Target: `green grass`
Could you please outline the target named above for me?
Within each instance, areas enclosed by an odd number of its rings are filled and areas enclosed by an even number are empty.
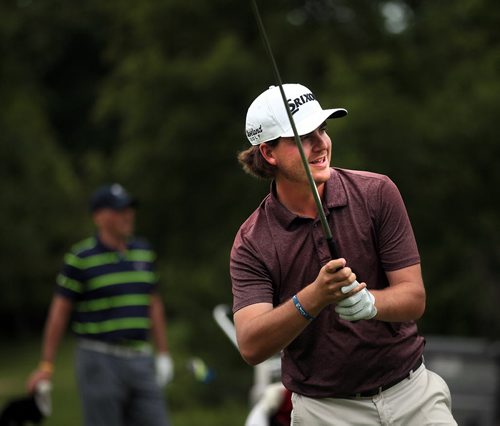
[[[81,424],[81,409],[74,376],[73,359],[74,343],[73,339],[69,338],[62,342],[56,361],[56,369],[53,379],[53,388],[52,395],[53,413],[43,424],[47,426],[77,426]],[[11,398],[25,395],[25,383],[30,373],[35,367],[39,359],[40,347],[40,340],[36,340],[12,342],[4,341],[0,342],[0,408]],[[191,404],[182,404],[182,408],[169,407],[173,426],[235,426],[243,424],[248,408],[245,401],[231,401],[221,405],[213,406],[207,406],[198,402]],[[176,385],[175,380],[168,388],[167,395],[171,393],[176,394]],[[176,398],[180,398],[177,393]]]

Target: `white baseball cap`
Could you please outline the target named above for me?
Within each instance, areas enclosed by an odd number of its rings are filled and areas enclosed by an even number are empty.
[[[294,133],[278,86],[270,86],[268,90],[258,96],[249,107],[246,118],[246,134],[249,141],[253,146],[282,137],[293,137]],[[347,110],[342,108],[328,109],[324,110],[309,89],[299,84],[283,84],[285,95],[299,136],[310,133],[320,126],[326,119],[343,117],[347,114]]]

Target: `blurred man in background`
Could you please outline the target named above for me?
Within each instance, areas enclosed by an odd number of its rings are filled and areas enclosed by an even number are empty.
[[[285,84],[284,90],[325,215],[342,256],[334,259],[325,239],[313,194],[278,86],[271,87],[254,100],[247,112],[246,133],[252,147],[240,153],[238,158],[246,171],[258,177],[273,179],[270,193],[239,229],[231,253],[231,270],[234,320],[240,352],[248,363],[255,365],[282,351],[282,379],[286,388],[292,391],[292,425],[329,425],[342,426],[365,425],[457,425],[451,414],[451,399],[449,389],[441,377],[425,368],[423,361],[424,339],[418,333],[415,321],[424,313],[426,300],[418,250],[404,203],[396,186],[388,177],[379,174],[330,167],[332,144],[326,129],[327,120],[345,116],[348,112],[341,108],[323,110],[310,90],[300,84]],[[358,283],[351,267],[361,274],[365,282]]]
[[[40,380],[50,380],[53,374],[56,352],[71,316],[72,329],[77,338],[76,361],[76,372],[86,426],[168,426],[169,422],[162,389],[173,377],[173,364],[168,350],[164,309],[158,290],[157,277],[154,270],[155,255],[148,243],[133,236],[134,228],[136,200],[118,183],[98,188],[91,198],[90,205],[93,220],[97,228],[97,234],[75,245],[65,257],[63,267],[57,279],[57,283],[44,331],[41,361],[28,380],[28,391],[33,392]],[[157,353],[155,361],[153,348],[149,342],[151,336]]]

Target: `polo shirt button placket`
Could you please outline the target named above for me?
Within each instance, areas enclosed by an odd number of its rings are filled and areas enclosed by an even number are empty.
[[[327,246],[325,243],[325,237],[321,228],[319,220],[318,220],[313,223],[313,238],[321,263],[325,264],[331,259],[329,251]]]

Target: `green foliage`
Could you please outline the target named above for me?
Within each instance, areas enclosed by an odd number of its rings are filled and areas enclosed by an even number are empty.
[[[120,181],[141,199],[138,232],[150,239],[158,251],[163,293],[172,328],[171,347],[181,365],[194,353],[219,371],[212,389],[192,381],[186,373],[178,378],[182,396],[171,395],[174,408],[190,402],[218,404],[223,400],[244,399],[250,385],[250,371],[211,318],[211,310],[217,303],[231,303],[228,257],[235,231],[267,192],[269,183],[245,176],[235,160],[236,153],[248,146],[244,136],[244,119],[250,100],[275,81],[248,3],[225,0],[78,2],[18,0],[0,3],[0,148],[2,208],[0,214],[2,265],[0,312],[9,320],[2,333],[41,329],[36,319],[43,318],[63,252],[74,242],[92,232],[85,204],[90,191],[103,182]],[[365,169],[387,174],[398,184],[407,205],[421,251],[428,298],[427,312],[420,324],[424,332],[499,337],[500,315],[494,302],[500,297],[498,282],[500,247],[498,223],[500,172],[495,163],[500,154],[495,125],[500,107],[500,54],[497,24],[500,13],[500,4],[491,0],[460,0],[453,2],[396,1],[405,13],[404,25],[396,33],[387,24],[382,12],[389,2],[360,0],[350,1],[284,1],[258,2],[284,82],[302,82],[313,90],[324,106],[346,106],[349,118],[330,123],[334,166]]]

